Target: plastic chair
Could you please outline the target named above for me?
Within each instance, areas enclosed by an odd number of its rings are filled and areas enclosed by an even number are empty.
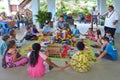
[[[9,31],[8,22],[0,22],[1,26],[2,24],[3,33],[7,35],[9,34]]]

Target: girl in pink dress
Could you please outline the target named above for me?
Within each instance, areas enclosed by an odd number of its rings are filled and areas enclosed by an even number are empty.
[[[46,70],[46,65],[45,67],[44,60],[46,62],[52,67],[60,68],[60,67],[49,60],[47,56],[43,53],[40,52],[41,47],[40,44],[36,43],[35,42],[32,46],[32,51],[29,53],[28,58],[29,56],[29,61],[28,74],[30,77],[35,78],[41,77],[45,74]]]
[[[5,68],[10,68],[20,66],[22,66],[28,63],[28,61],[27,57],[25,57],[21,56],[17,50],[16,49],[16,44],[15,40],[10,40],[7,45],[7,48],[4,55],[2,63],[2,67]]]

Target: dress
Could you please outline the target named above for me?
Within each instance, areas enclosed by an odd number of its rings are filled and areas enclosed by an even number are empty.
[[[28,75],[33,78],[42,77],[44,75],[45,71],[44,59],[40,56],[39,55],[37,64],[36,64],[33,68],[30,64],[28,70]]]
[[[7,53],[5,57],[6,64],[7,68],[10,68],[19,66],[23,66],[28,63],[28,59],[25,57],[18,61],[14,62],[13,61],[13,54],[9,53]],[[15,57],[20,57],[22,55],[19,54]]]

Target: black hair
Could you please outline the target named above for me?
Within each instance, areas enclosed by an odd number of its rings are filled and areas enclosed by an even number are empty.
[[[114,10],[114,6],[112,5],[110,5],[108,6]]]
[[[10,38],[9,35],[4,35],[3,37],[2,35],[2,40],[5,41],[6,41]]]
[[[76,46],[77,46],[78,50],[84,50],[85,46],[83,42],[79,41]]]
[[[39,53],[39,52],[41,48],[40,44],[38,43],[34,43],[32,46],[33,51],[31,53],[29,58],[30,60],[29,61],[30,65],[34,67],[38,61]]]
[[[106,32],[106,33],[111,34],[112,34],[112,32],[109,28]]]
[[[98,36],[102,34],[101,33],[100,29],[98,29],[96,30],[97,34],[97,38],[100,37]]]
[[[34,33],[38,33],[40,32],[36,29],[38,28],[33,28],[37,26],[33,25],[32,28]]]
[[[28,30],[32,28],[28,27],[25,29]]]
[[[109,43],[109,39],[110,38],[106,37],[101,38],[105,41],[108,41]]]
[[[8,67],[6,66],[6,62],[5,59],[6,61],[5,57],[7,53],[10,48],[14,48],[12,47],[16,44],[15,40],[12,40],[8,41],[6,50],[5,51],[4,56],[2,60],[2,67],[4,68]]]
[[[77,28],[77,26],[78,25],[74,24],[74,27]]]

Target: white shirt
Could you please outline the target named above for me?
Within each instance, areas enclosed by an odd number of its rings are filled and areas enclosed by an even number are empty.
[[[111,28],[116,28],[117,24],[115,26],[113,23],[114,21],[119,20],[118,17],[117,13],[114,11],[110,12],[108,12],[108,14],[105,18],[105,22],[104,26]]]
[[[93,9],[91,12],[91,15],[98,15],[100,13],[96,10],[94,11]]]

